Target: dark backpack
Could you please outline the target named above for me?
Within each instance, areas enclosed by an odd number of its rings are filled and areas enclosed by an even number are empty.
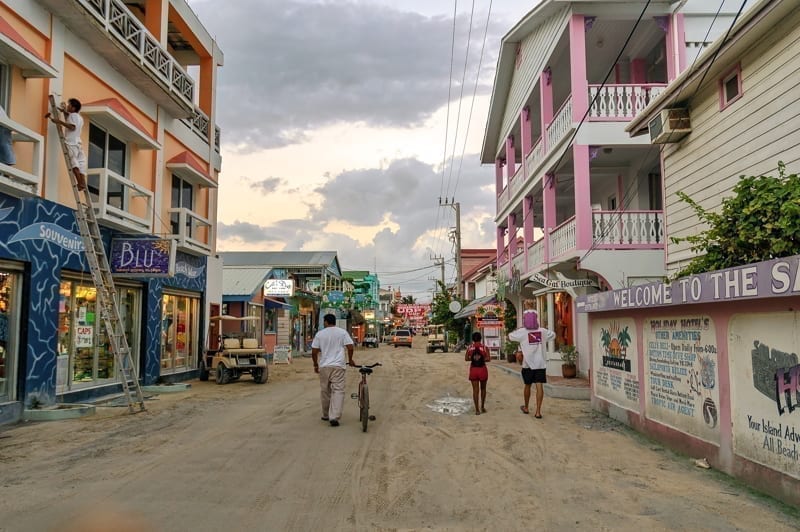
[[[485,360],[484,356],[485,350],[482,346],[473,345],[469,347],[468,351],[471,364],[472,367],[485,367]]]

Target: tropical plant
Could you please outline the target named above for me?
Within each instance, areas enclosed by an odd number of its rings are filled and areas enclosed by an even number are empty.
[[[717,270],[794,255],[800,254],[800,224],[796,223],[800,216],[800,177],[796,174],[786,175],[784,162],[778,162],[778,178],[771,176],[742,176],[732,190],[733,195],[723,199],[717,213],[705,209],[683,192],[677,192],[678,197],[692,208],[700,220],[707,228],[697,234],[684,237],[670,237],[673,243],[689,243],[693,252],[700,254],[693,258],[687,266],[677,273],[677,277]]]
[[[612,338],[609,330],[601,328],[601,345],[608,354],[609,351]]]
[[[416,302],[415,298],[413,296],[407,295],[409,296],[403,296],[401,299],[401,303],[404,304],[415,304]]]
[[[560,350],[561,358],[565,365],[576,365],[579,355],[577,348],[573,345],[563,345]]]
[[[431,324],[444,324],[449,333],[448,338],[459,338],[462,333],[466,319],[453,319],[454,314],[450,311],[449,306],[453,299],[446,287],[441,281],[437,281],[438,291],[434,294],[431,305]]]

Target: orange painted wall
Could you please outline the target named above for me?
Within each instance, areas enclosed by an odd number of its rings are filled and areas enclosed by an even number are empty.
[[[49,61],[48,37],[40,33],[5,5],[0,2],[0,16],[7,20],[12,27],[39,53],[39,55]]]
[[[197,155],[183,143],[169,133],[165,133],[164,144],[164,162],[168,161],[174,157],[185,151],[189,151],[206,169],[209,174],[216,179],[215,174],[203,157]],[[209,189],[205,187],[195,187],[195,201],[194,212],[209,220],[209,202],[210,200]],[[169,218],[168,208],[170,208],[172,177],[169,171],[165,170],[162,193],[163,197],[161,218],[168,224]],[[204,228],[199,233],[196,238],[206,244],[210,243],[210,235],[208,229]]]

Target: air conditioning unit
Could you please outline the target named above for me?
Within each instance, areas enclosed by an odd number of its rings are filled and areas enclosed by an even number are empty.
[[[678,141],[687,135],[692,131],[691,126],[689,112],[687,108],[674,108],[672,109],[663,109],[654,119],[649,122],[648,126],[650,135],[651,143],[656,144],[664,144]]]

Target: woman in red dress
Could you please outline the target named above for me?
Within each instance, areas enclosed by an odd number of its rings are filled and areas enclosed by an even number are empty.
[[[488,369],[486,365],[491,359],[491,355],[485,345],[481,342],[482,336],[480,332],[474,332],[472,335],[472,344],[467,348],[464,360],[470,362],[469,375],[469,379],[473,388],[473,397],[476,416],[486,412],[485,404],[488,375]],[[479,401],[479,388],[480,390],[480,404]]]

